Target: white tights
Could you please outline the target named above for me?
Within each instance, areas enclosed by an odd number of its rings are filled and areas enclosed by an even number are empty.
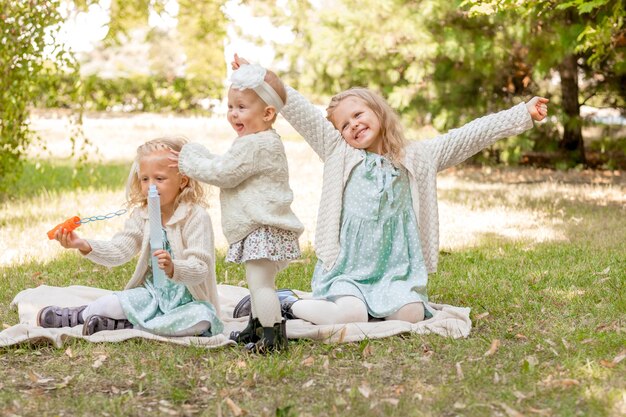
[[[320,300],[300,300],[294,303],[291,308],[294,315],[299,318],[306,320],[318,325],[331,324],[340,324],[358,322],[368,322],[368,316],[367,308],[364,302],[358,298],[353,296],[344,296],[338,298],[334,301]],[[423,303],[418,302],[408,304],[402,307],[397,311],[385,318],[385,320],[401,320],[415,323],[424,320],[424,308]]]
[[[119,301],[118,297],[114,293],[101,297],[89,304],[82,313],[83,318],[86,319],[92,315],[99,315],[118,320],[127,318]],[[211,324],[209,321],[200,321],[189,328],[167,334],[160,334],[163,336],[174,336],[178,337],[200,335],[209,329]]]
[[[246,275],[251,297],[251,316],[257,318],[263,327],[270,327],[282,321],[280,303],[275,290],[275,277],[279,271],[285,268],[290,263],[287,261],[273,261],[266,259],[245,261],[246,271]]]

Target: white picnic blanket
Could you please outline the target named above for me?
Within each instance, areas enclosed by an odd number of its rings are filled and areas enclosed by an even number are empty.
[[[218,285],[219,294],[224,324],[224,333],[211,337],[165,337],[134,329],[107,331],[103,331],[90,336],[82,336],[82,327],[51,329],[36,326],[36,317],[39,310],[47,305],[54,305],[70,307],[84,305],[112,291],[84,286],[57,287],[42,285],[36,288],[24,290],[17,294],[10,305],[18,309],[20,323],[0,332],[0,346],[8,346],[25,342],[35,343],[50,342],[60,348],[68,338],[81,338],[91,342],[117,342],[136,337],[184,345],[193,345],[211,348],[235,344],[227,338],[232,330],[242,330],[246,325],[249,318],[232,319],[232,313],[236,304],[249,293],[246,288],[227,285]],[[431,319],[415,324],[402,321],[380,321],[334,325],[316,325],[303,320],[287,320],[287,334],[290,339],[306,338],[331,343],[351,342],[366,339],[383,338],[402,333],[435,334],[455,338],[467,337],[471,331],[470,309],[431,303],[435,313]],[[294,291],[303,298],[311,297],[309,292]]]

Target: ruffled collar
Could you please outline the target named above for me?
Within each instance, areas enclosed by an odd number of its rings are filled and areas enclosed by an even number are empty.
[[[393,187],[394,178],[400,175],[399,169],[394,166],[387,158],[381,155],[363,150],[361,150],[364,160],[364,162],[367,172],[376,176],[378,192],[381,197],[386,193],[390,202],[393,202],[394,198]]]

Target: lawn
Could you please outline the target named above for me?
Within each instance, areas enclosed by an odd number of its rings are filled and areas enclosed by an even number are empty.
[[[23,345],[0,349],[0,415],[41,416],[104,415],[341,416],[623,416],[626,410],[626,172],[555,172],[546,170],[478,168],[467,167],[442,173],[439,183],[442,242],[439,271],[429,279],[429,296],[433,302],[472,307],[473,330],[468,338],[455,340],[436,336],[407,335],[345,344],[327,344],[302,340],[290,342],[288,352],[266,356],[247,355],[241,348],[202,349],[138,340],[103,345],[71,340],[61,350],[48,345]],[[27,166],[29,172],[10,200],[0,204],[0,322],[5,328],[17,323],[17,313],[8,306],[17,292],[42,284],[61,286],[76,284],[121,289],[135,266],[127,265],[109,270],[93,264],[45,240],[45,230],[79,210],[81,216],[114,212],[123,201],[123,186],[131,153],[105,156],[83,172],[101,179],[94,185],[73,174],[69,163],[57,156]],[[296,200],[294,207],[308,229],[302,240],[305,247],[312,237],[317,205],[320,164],[304,144],[295,140],[286,142]],[[302,260],[279,274],[277,286],[308,290],[315,257],[310,249]],[[244,285],[244,268],[225,263],[223,239],[218,250],[218,283]],[[78,230],[85,236],[109,237],[124,221],[124,216],[83,226]],[[220,235],[217,193],[212,194],[210,211]],[[139,142],[154,136],[145,126],[136,137]]]

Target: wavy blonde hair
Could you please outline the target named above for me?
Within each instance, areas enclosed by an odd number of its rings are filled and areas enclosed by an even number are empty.
[[[187,139],[181,136],[174,136],[170,137],[164,137],[151,140],[143,144],[138,147],[136,156],[132,164],[126,184],[126,206],[131,207],[139,206],[143,207],[147,206],[147,197],[142,194],[141,185],[139,178],[139,163],[142,158],[158,151],[169,150],[180,152],[183,146],[188,142]],[[175,203],[175,208],[181,203],[201,204],[200,205],[206,206],[204,189],[201,183],[188,177],[188,183],[180,192],[176,198]]]
[[[380,124],[383,148],[383,153],[395,164],[400,163],[404,153],[404,149],[407,144],[400,121],[399,116],[381,96],[369,89],[360,87],[354,87],[333,96],[327,109],[327,119],[333,123],[332,116],[333,112],[341,101],[349,97],[356,97],[362,99],[378,118]]]

